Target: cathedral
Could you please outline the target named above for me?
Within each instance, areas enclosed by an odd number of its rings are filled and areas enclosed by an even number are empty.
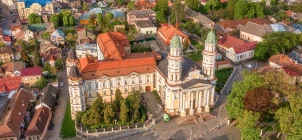
[[[74,120],[76,111],[85,111],[98,96],[102,97],[104,102],[112,102],[115,98],[115,92],[118,88],[122,92],[122,96],[126,97],[134,91],[145,92],[157,91],[164,106],[166,112],[170,114],[178,114],[183,117],[187,115],[192,115],[196,113],[209,112],[211,107],[215,104],[215,89],[216,81],[215,72],[216,40],[215,33],[212,31],[208,33],[205,43],[205,47],[202,53],[203,56],[202,65],[200,66],[190,59],[183,56],[183,47],[181,42],[182,38],[176,35],[171,39],[169,49],[156,52],[132,53],[124,49],[125,44],[130,43],[122,39],[114,38],[114,32],[100,34],[97,39],[99,50],[98,55],[102,56],[102,61],[88,56],[79,59],[74,50],[71,49],[66,60],[67,72],[69,84],[69,91],[72,114]],[[113,55],[118,56],[118,60],[113,60]],[[105,39],[104,34],[109,34]],[[106,43],[101,43],[105,40]]]

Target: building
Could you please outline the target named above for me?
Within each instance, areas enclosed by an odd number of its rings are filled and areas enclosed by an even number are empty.
[[[39,99],[37,103],[36,104],[35,109],[37,110],[41,108],[45,107],[52,110],[52,111],[54,110],[56,105],[58,104],[57,100],[59,95],[58,94],[58,88],[53,86],[50,84],[48,84],[44,89],[43,87],[42,94]]]
[[[24,63],[22,62],[10,62],[3,64],[2,68],[1,66],[3,77],[9,77],[20,76],[21,74],[21,69],[24,68]]]
[[[164,50],[159,52],[131,53],[127,54],[119,59],[110,58],[100,61],[87,57],[80,59],[77,58],[74,50],[70,49],[66,62],[68,77],[72,117],[74,120],[76,111],[85,111],[97,97],[99,95],[102,97],[104,102],[112,102],[114,98],[116,90],[118,89],[122,92],[122,96],[125,97],[130,93],[135,91],[148,92],[155,90],[158,92],[167,112],[171,114],[175,114],[180,113],[182,117],[190,114],[206,112],[209,112],[211,107],[213,107],[215,103],[215,86],[217,78],[215,78],[215,69],[216,41],[215,34],[212,30],[208,35],[205,44],[205,48],[203,52],[203,62],[201,68],[194,62],[183,56],[182,51],[181,37],[175,34],[170,43],[170,51]],[[123,50],[122,53],[127,51]]]
[[[186,6],[185,8],[185,12],[188,18],[192,19],[194,23],[196,23],[201,25],[206,28],[211,29],[212,29],[212,28],[215,23],[210,19],[204,15],[197,12]]]
[[[33,67],[29,68],[23,68],[21,71],[22,83],[26,86],[34,86],[36,82],[40,79],[41,79],[42,72],[42,68],[40,67]]]
[[[302,65],[302,50],[298,49],[300,50],[294,50],[288,55],[294,62]]]
[[[51,35],[50,39],[53,44],[56,45],[62,44],[63,46],[65,43],[65,35],[63,31],[57,29],[57,30],[54,31]]]
[[[40,54],[42,61],[42,62],[44,65],[47,61],[51,66],[55,66],[55,61],[61,58],[62,58],[62,52],[61,48],[55,47],[56,48],[52,48],[41,53]]]
[[[0,50],[0,62],[4,63],[13,61],[14,59],[13,51],[12,47],[5,47],[4,49]]]
[[[30,100],[32,96],[31,92],[21,88],[18,92],[13,95],[4,111],[3,116],[1,116],[0,130],[0,139],[6,140],[9,139],[17,140],[22,138],[21,136],[25,133],[25,129],[28,124],[30,121],[30,114],[31,102]]]
[[[152,21],[153,23],[155,20],[156,13],[151,9],[147,9],[145,10],[134,10],[127,13],[127,20],[128,24],[133,25],[135,24],[135,21],[148,20]]]
[[[53,14],[54,14],[54,9],[53,4],[51,0],[18,0],[17,3],[18,15],[19,13],[20,19],[27,19],[28,17],[31,13],[35,13],[40,15],[45,14],[45,13],[50,15]]]
[[[1,0],[1,2],[4,6],[5,5],[10,9],[14,9],[15,11],[16,7],[16,6],[13,0]]]
[[[239,29],[240,30],[246,23],[250,22],[255,23],[261,25],[267,25],[271,24],[271,22],[263,18],[252,18],[248,19],[244,19],[230,20],[223,20],[215,24],[214,27],[217,31],[223,33],[227,33],[231,31]]]
[[[135,21],[134,24],[136,28],[137,31],[144,34],[148,35],[152,35],[156,34],[157,28],[150,20],[137,20],[139,21]]]
[[[293,24],[292,27],[296,30],[294,31],[297,35],[298,34],[302,33],[302,24]]]
[[[50,123],[52,117],[52,113],[51,109],[50,109],[46,107],[42,107],[38,109],[37,109],[34,114],[32,119],[25,133],[26,140],[39,140],[48,139],[45,137],[48,131],[48,127]]]
[[[247,24],[243,26],[240,30],[240,39],[241,39],[252,42],[254,41],[261,42],[263,41],[263,38],[265,34],[273,32],[273,31],[270,25],[261,25],[256,23],[250,22],[247,23]]]
[[[218,47],[221,53],[223,54],[229,59],[233,62],[239,62],[243,61],[248,60],[254,57],[254,49],[256,48],[257,42],[247,42],[245,41],[229,35],[224,35],[218,42]]]
[[[163,42],[164,42],[165,45],[168,46],[170,45],[171,40],[175,34],[176,34],[181,37],[181,42],[183,43],[188,42],[186,43],[190,44],[190,41],[187,35],[181,31],[178,25],[178,23],[176,23],[174,27],[174,25],[165,24],[161,24],[161,26],[158,30],[157,33],[157,37],[159,37],[159,39]]]
[[[123,11],[123,9],[106,9],[98,8],[94,8],[84,13],[79,17],[80,25],[87,25],[89,20],[90,15],[95,15],[93,14],[98,15],[96,14],[100,13],[104,16],[109,12],[113,14],[113,20],[120,20],[124,21],[125,19],[125,15]]]
[[[78,28],[77,31],[77,44],[93,43],[95,43],[96,36],[93,34],[89,32],[87,32],[85,28]]]
[[[0,78],[0,93],[5,93],[7,94],[14,93],[20,88],[21,84],[21,77],[17,76],[16,77],[12,77]]]
[[[106,32],[108,33],[103,33],[98,35],[97,40],[97,54],[98,60],[122,60],[129,52],[130,54],[130,43],[126,35],[120,32]]]
[[[22,25],[18,24],[13,24],[15,25],[11,25],[11,31],[13,39],[17,39],[23,34],[24,34]]]
[[[86,43],[84,44],[76,45],[76,53],[78,58],[83,58],[87,56],[91,56],[92,57],[97,58],[97,45],[95,44]]]
[[[142,10],[149,9],[153,9],[155,7],[156,3],[156,1],[154,0],[134,0],[135,2],[135,4],[137,8]],[[169,2],[168,3],[169,5]]]

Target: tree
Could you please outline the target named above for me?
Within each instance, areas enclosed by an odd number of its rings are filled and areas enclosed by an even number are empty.
[[[262,113],[266,113],[269,109],[273,109],[277,106],[273,103],[273,98],[274,96],[271,91],[262,87],[261,87],[259,88],[258,88],[248,91],[245,95],[243,99],[244,104],[244,108],[249,111],[257,112]]]
[[[121,106],[120,102],[121,104],[121,100],[125,99],[122,97],[122,94],[120,90],[118,89],[117,88],[115,95],[114,106],[116,107],[116,111],[120,111]]]
[[[55,63],[55,68],[58,70],[62,70],[63,68],[63,60],[64,59],[60,58],[56,60]]]
[[[44,31],[46,32],[42,32],[41,37],[41,38],[45,40],[49,40],[50,38],[50,32]]]
[[[47,86],[48,82],[47,80],[42,77],[42,78],[39,79],[35,84],[36,87],[41,90],[42,89]]]
[[[36,22],[37,17],[39,17],[36,13],[32,13],[28,16],[28,20],[29,24],[35,24]]]
[[[122,5],[124,2],[124,0],[116,0],[116,2],[120,5]]]
[[[87,3],[85,1],[83,4],[83,10],[88,11],[89,9],[89,7]]]
[[[281,133],[286,134],[287,139],[302,139],[302,111],[301,113],[302,107],[302,101],[301,103],[302,98],[300,94],[295,94],[297,95],[290,96],[289,100],[289,104],[287,104],[283,107],[280,108],[275,114],[275,118],[277,119],[281,129]]]
[[[67,16],[63,16],[63,25],[64,27],[68,27],[69,25],[69,17]]]
[[[50,72],[51,68],[51,65],[47,62],[45,62],[42,70],[44,71],[42,72],[46,71]]]
[[[126,98],[128,99],[126,99],[129,104],[130,109],[129,109],[130,111],[131,116],[132,114],[132,121],[137,121],[141,118],[140,117],[139,109],[141,105],[140,104],[140,96],[139,92],[135,92],[133,93]]]
[[[44,22],[41,16],[39,16],[35,19],[35,23],[38,24],[44,23]]]
[[[132,10],[136,9],[136,6],[134,1],[130,1],[130,3],[129,1],[127,5],[128,11],[132,11]]]
[[[185,17],[186,16],[185,13],[184,8],[186,7],[182,4],[181,4],[180,0],[175,0],[171,9],[171,23],[175,23],[177,18],[178,21],[182,21]]]
[[[163,11],[160,11],[156,12],[156,21],[159,23],[163,23],[167,22],[167,19]]]
[[[234,17],[235,19],[239,19],[248,18],[244,15],[247,13],[248,13],[249,7],[248,2],[245,0],[238,0],[235,5],[234,13]]]
[[[188,41],[186,38],[183,43],[183,51],[184,55],[189,46]]]
[[[221,5],[220,7],[220,1],[218,0],[208,0],[205,6],[205,7],[207,11],[210,10],[216,10],[220,9]]]
[[[107,21],[111,21],[112,20],[114,16],[113,13],[109,12],[107,12],[105,16]]]
[[[104,120],[107,125],[110,125],[112,122],[114,118],[115,112],[113,106],[110,104],[106,104],[104,111]]]
[[[66,37],[66,40],[68,43],[70,45],[76,41],[76,36],[72,33],[68,33]]]
[[[243,113],[243,117],[239,121],[238,127],[240,128],[241,132],[242,139],[247,140],[261,140],[261,139],[260,135],[259,137],[260,131],[257,127],[257,123],[260,116],[259,113],[254,113],[250,111],[244,111]]]
[[[103,23],[103,17],[102,13],[98,13],[97,16],[97,23],[98,25],[102,25]]]
[[[102,99],[101,96],[98,96],[96,100],[91,104],[91,108],[89,110],[82,114],[81,119],[81,120],[83,124],[92,128],[99,128],[104,119],[103,116],[103,114],[104,104]]]
[[[124,124],[128,121],[129,115],[128,116],[129,111],[129,107],[127,101],[128,100],[122,99],[120,102],[121,106],[119,119],[120,118],[122,122],[122,124]]]
[[[38,67],[42,65],[42,61],[40,57],[38,49],[36,48],[34,52],[33,61],[33,63],[34,67]]]
[[[61,25],[60,22],[60,15],[58,14],[56,14],[51,17],[51,22],[53,22],[54,26],[57,27]]]
[[[73,16],[69,16],[69,25],[71,26],[75,26],[75,18]]]
[[[202,8],[202,6],[199,0],[185,0],[185,5],[186,3],[188,7],[195,11],[200,12]]]
[[[6,46],[5,43],[1,42],[0,43],[0,49],[2,49]]]
[[[166,22],[167,20],[168,14],[169,16],[169,11],[168,0],[159,0],[156,4],[155,8],[156,14],[156,19],[159,23]]]

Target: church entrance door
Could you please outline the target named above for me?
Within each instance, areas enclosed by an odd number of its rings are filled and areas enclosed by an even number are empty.
[[[151,91],[151,87],[150,86],[146,86],[146,92],[150,92]]]

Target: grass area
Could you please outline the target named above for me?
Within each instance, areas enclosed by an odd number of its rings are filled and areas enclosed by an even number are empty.
[[[199,44],[199,43],[192,39],[190,39],[191,44],[194,46]]]
[[[197,51],[197,53],[195,52],[192,53],[187,56],[189,58],[193,60],[193,61],[197,61],[202,60],[203,57],[202,56],[201,51]]]
[[[231,74],[233,70],[232,68],[224,68],[226,69],[217,70],[216,69],[215,74],[218,79],[216,84],[216,88],[215,86],[217,92],[220,92],[227,80]]]
[[[152,50],[152,49],[148,47],[138,46],[132,46],[131,49],[131,53],[144,52],[151,52]]]
[[[71,111],[70,102],[69,99],[67,105],[66,109],[65,114],[62,125],[61,132],[61,137],[64,138],[68,138],[75,137],[76,135],[75,125],[75,121],[72,120],[71,115]]]

